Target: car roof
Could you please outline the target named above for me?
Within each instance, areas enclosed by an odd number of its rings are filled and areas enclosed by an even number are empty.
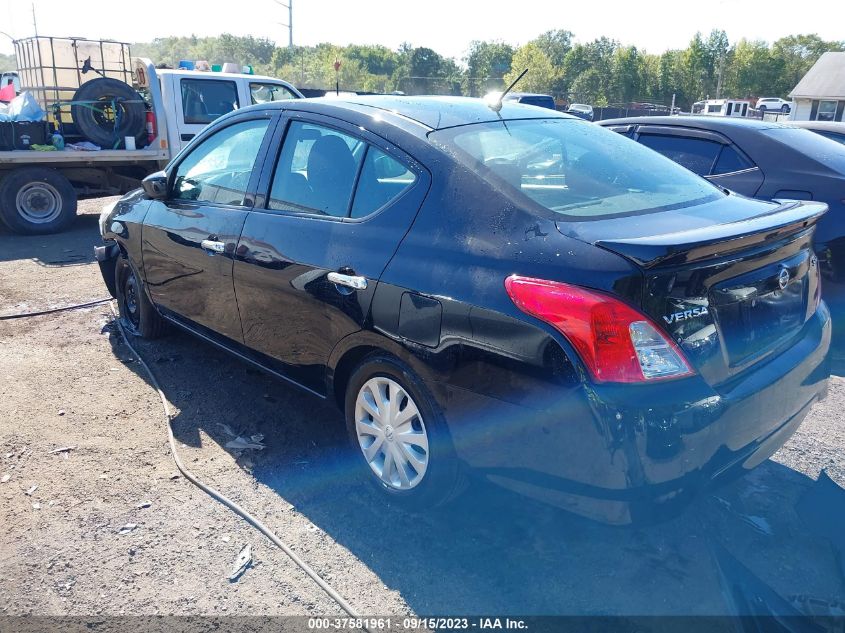
[[[329,99],[321,98],[282,101],[262,105],[267,107],[304,110],[341,117],[344,111],[372,116],[377,113],[384,117],[394,117],[393,123],[401,124],[401,120],[414,122],[428,131],[479,123],[513,119],[537,119],[560,118],[570,119],[574,117],[548,109],[542,109],[506,99],[498,113],[481,99],[465,97],[431,96],[361,95]]]
[[[598,122],[601,126],[612,125],[666,125],[708,130],[732,130],[743,129],[747,130],[781,128],[789,127],[787,124],[736,117],[708,116],[645,116],[643,117],[633,117],[603,120]]]
[[[845,133],[845,122],[817,121],[789,121],[786,125],[813,130],[820,130],[834,132]]]

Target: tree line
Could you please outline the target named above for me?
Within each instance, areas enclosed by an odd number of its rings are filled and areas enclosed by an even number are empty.
[[[814,34],[786,36],[773,42],[743,39],[731,43],[723,30],[713,30],[707,36],[697,32],[686,47],[657,54],[604,37],[585,43],[575,42],[573,33],[564,29],[550,30],[519,47],[500,41],[472,41],[461,61],[440,55],[431,48],[402,44],[396,51],[380,45],[337,46],[326,42],[315,46],[278,47],[269,39],[225,34],[215,37],[168,37],[132,45],[132,54],[148,57],[158,63],[176,66],[180,59],[205,59],[212,63],[230,61],[253,66],[256,72],[283,78],[301,88],[333,89],[337,82],[341,90],[388,93],[398,91],[408,94],[428,93],[479,96],[509,84],[525,67],[530,70],[515,89],[550,94],[564,102],[584,102],[599,106],[640,102],[670,104],[674,93],[677,105],[688,109],[693,102],[704,98],[786,96],[823,52],[845,50],[845,41],[826,41]],[[13,65],[13,58],[0,55],[0,65]],[[335,60],[341,63],[338,73],[334,68]]]

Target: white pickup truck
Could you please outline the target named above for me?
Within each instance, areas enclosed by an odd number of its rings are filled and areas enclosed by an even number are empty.
[[[147,108],[145,146],[137,149],[102,149],[95,151],[44,151],[24,150],[0,151],[0,222],[14,232],[25,234],[37,234],[57,232],[67,227],[76,216],[77,199],[125,193],[140,186],[140,179],[160,169],[209,123],[227,112],[253,104],[303,97],[291,84],[275,78],[245,74],[189,70],[159,69],[147,58],[132,58],[132,83],[145,102]]]

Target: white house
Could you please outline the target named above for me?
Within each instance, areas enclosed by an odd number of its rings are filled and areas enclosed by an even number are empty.
[[[794,104],[791,114],[790,119],[795,120],[843,121],[843,111],[845,111],[845,52],[825,52],[800,81],[790,94]]]

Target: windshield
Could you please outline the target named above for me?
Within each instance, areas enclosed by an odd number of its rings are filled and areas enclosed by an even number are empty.
[[[613,132],[580,120],[565,119],[503,121],[463,126],[434,132],[430,138],[484,177],[503,181],[524,196],[545,208],[572,219],[593,219],[660,211],[710,202],[723,195],[716,187],[654,151]]]
[[[845,146],[810,130],[788,127],[774,127],[762,130],[762,133],[774,140],[819,162],[839,174],[845,175]]]

